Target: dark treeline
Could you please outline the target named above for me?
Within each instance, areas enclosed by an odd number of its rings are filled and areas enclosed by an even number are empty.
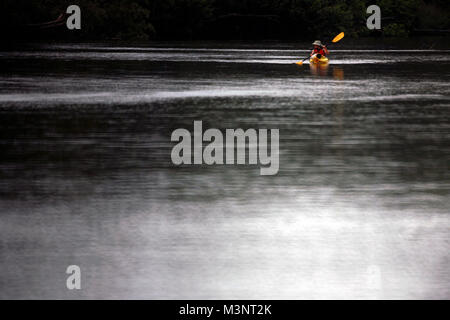
[[[349,37],[379,36],[396,36],[403,37],[425,32],[446,33],[450,28],[450,0],[381,0],[377,1],[347,0],[338,1],[326,0],[89,0],[2,0],[0,6],[1,38],[65,38],[83,40],[106,39],[138,40],[151,39],[308,39],[331,35],[344,30]],[[74,32],[66,30],[65,25],[39,25],[56,19],[71,4],[76,4],[80,6],[82,14],[82,30]],[[377,4],[382,9],[382,31],[369,31],[366,26],[366,8],[371,4]]]

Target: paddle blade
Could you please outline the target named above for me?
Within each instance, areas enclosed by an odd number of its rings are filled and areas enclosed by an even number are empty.
[[[303,64],[303,61],[300,61],[295,63],[300,66]]]
[[[341,40],[344,36],[344,32],[342,32],[336,36],[332,41],[334,43],[335,43]]]

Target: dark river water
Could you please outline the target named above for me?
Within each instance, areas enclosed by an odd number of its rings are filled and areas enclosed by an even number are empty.
[[[450,298],[450,160],[450,50],[437,49],[368,45],[333,48],[328,67],[299,66],[292,64],[307,55],[308,44],[209,45],[182,43],[168,44],[160,43],[150,46],[91,44],[38,45],[0,52],[0,298],[68,298],[222,299],[413,298]],[[175,166],[171,160],[171,133],[179,127],[193,131],[193,120],[202,120],[204,128],[280,129],[279,174],[263,177],[255,165]],[[81,290],[66,289],[66,269],[70,264],[81,267]]]

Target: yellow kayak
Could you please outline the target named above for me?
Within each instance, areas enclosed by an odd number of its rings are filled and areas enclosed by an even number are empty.
[[[317,58],[316,56],[312,56],[314,57],[310,58],[310,63],[313,64],[326,64],[330,61],[329,60],[327,57],[323,56],[320,57],[322,58]]]

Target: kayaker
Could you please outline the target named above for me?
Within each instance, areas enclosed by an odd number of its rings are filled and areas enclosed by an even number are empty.
[[[321,55],[317,57],[323,56],[327,56],[329,53],[329,52],[325,45],[322,44],[320,40],[317,40],[313,42],[313,45],[314,47],[311,53],[311,57],[312,56],[320,54]]]

